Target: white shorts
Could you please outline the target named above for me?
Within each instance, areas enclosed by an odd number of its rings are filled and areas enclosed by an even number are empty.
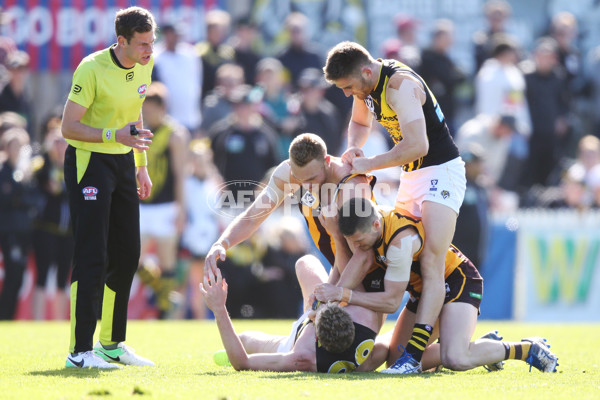
[[[177,235],[176,225],[177,209],[176,203],[170,202],[171,203],[149,204],[140,204],[140,234],[148,236],[163,238],[171,238]]]
[[[458,214],[464,198],[466,187],[465,165],[462,158],[458,157],[445,163],[408,172],[403,171],[400,180],[400,184],[398,194],[396,199],[395,208],[405,210],[417,217],[422,217],[422,204],[425,200],[445,205],[453,210]]]
[[[308,315],[311,310],[309,309],[297,320],[292,324],[292,328],[291,332],[286,341],[282,343],[278,346],[277,353],[286,353],[292,350],[296,340],[296,336],[299,328],[301,324],[305,321]]]

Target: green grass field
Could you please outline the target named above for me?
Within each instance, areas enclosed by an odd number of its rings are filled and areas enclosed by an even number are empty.
[[[156,368],[127,367],[116,371],[79,370],[64,368],[68,345],[69,330],[67,322],[55,323],[15,322],[0,323],[0,399],[93,399],[97,398],[208,399],[392,399],[402,398],[455,399],[472,398],[490,400],[499,398],[558,399],[600,399],[600,324],[524,324],[508,322],[481,322],[477,328],[476,337],[491,329],[499,329],[506,339],[519,339],[526,336],[539,335],[547,337],[559,359],[559,373],[543,374],[534,369],[530,374],[525,363],[508,360],[504,371],[489,373],[482,368],[466,372],[446,371],[406,377],[388,376],[376,373],[335,375],[303,373],[237,372],[230,368],[216,366],[212,359],[212,353],[222,347],[214,321],[169,322],[131,321],[128,330],[128,342],[141,354],[157,362]],[[291,321],[233,321],[237,330],[261,330],[271,333],[288,335]],[[389,322],[382,332],[392,328]]]

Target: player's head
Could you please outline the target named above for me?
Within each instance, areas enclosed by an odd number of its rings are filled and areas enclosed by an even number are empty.
[[[326,145],[322,138],[314,134],[309,133],[305,133],[296,137],[292,142],[289,149],[289,156],[292,175],[302,184],[324,184],[326,177],[326,161],[328,157]]]
[[[315,324],[316,335],[321,345],[326,350],[332,353],[340,353],[346,350],[351,345],[354,340],[355,334],[355,328],[352,319],[348,313],[336,303],[328,303],[319,308],[316,315]]]
[[[123,47],[125,51],[125,56],[130,60],[143,65],[148,63],[152,54],[155,38],[156,23],[152,14],[148,10],[135,6],[120,10],[116,13],[115,22],[115,30],[119,45]]]
[[[372,69],[372,65],[375,61],[368,51],[363,46],[354,42],[346,41],[340,43],[332,48],[328,53],[326,63],[323,69],[326,80],[343,90],[346,96],[352,95],[362,99],[366,98],[374,88],[375,84],[375,76]]]
[[[355,197],[345,202],[338,211],[338,224],[340,231],[354,246],[364,250],[372,248],[379,238],[381,234],[381,223],[379,214],[375,205],[371,200],[359,197]]]

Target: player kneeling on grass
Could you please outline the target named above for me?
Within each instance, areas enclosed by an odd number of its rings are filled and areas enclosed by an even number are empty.
[[[342,307],[336,302],[318,305],[315,310],[311,310],[313,289],[316,285],[327,281],[327,273],[318,259],[311,255],[300,258],[296,264],[296,271],[303,295],[306,313],[293,325],[290,337],[269,334],[253,331],[237,335],[225,305],[227,296],[227,283],[221,276],[220,269],[216,270],[217,275],[205,280],[200,285],[200,290],[208,307],[212,310],[230,363],[237,370],[298,371],[339,373],[360,370],[360,366],[369,355],[374,345],[376,336],[383,322],[382,314],[359,306]],[[228,360],[223,358],[218,363],[225,364]]]
[[[419,259],[425,239],[421,221],[407,217],[392,209],[386,210],[367,199],[355,198],[344,203],[338,212],[339,229],[353,248],[364,250],[374,249],[377,264],[364,271],[362,284],[367,292],[354,292],[348,304],[363,306],[379,312],[392,313],[398,309],[404,291],[408,287],[411,298],[399,317],[391,336],[385,335],[377,340],[390,350],[387,359],[389,367],[381,372],[395,374],[418,373],[441,364],[447,368],[460,371],[487,365],[495,369],[501,368],[501,361],[509,359],[523,360],[543,372],[556,372],[557,358],[550,350],[544,338],[532,337],[519,342],[511,342],[481,338],[471,343],[471,338],[475,329],[483,290],[483,280],[470,260],[452,245],[448,249],[445,261],[445,275],[446,293],[444,305],[438,320],[439,334],[442,346],[438,343],[426,346],[433,341],[431,332],[423,332],[423,337],[411,336],[422,288]],[[339,299],[340,288],[330,284],[321,284],[316,287],[315,293],[318,300],[326,301]],[[378,346],[368,363],[374,368],[384,361],[387,351],[380,353]],[[414,347],[424,353],[421,363],[414,359],[411,354]]]

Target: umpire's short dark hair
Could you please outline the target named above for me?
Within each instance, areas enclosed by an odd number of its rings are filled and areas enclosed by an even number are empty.
[[[128,43],[133,37],[135,32],[144,33],[156,30],[156,23],[152,14],[147,9],[135,6],[120,10],[116,13],[115,22],[115,31],[116,35],[125,37]]]

